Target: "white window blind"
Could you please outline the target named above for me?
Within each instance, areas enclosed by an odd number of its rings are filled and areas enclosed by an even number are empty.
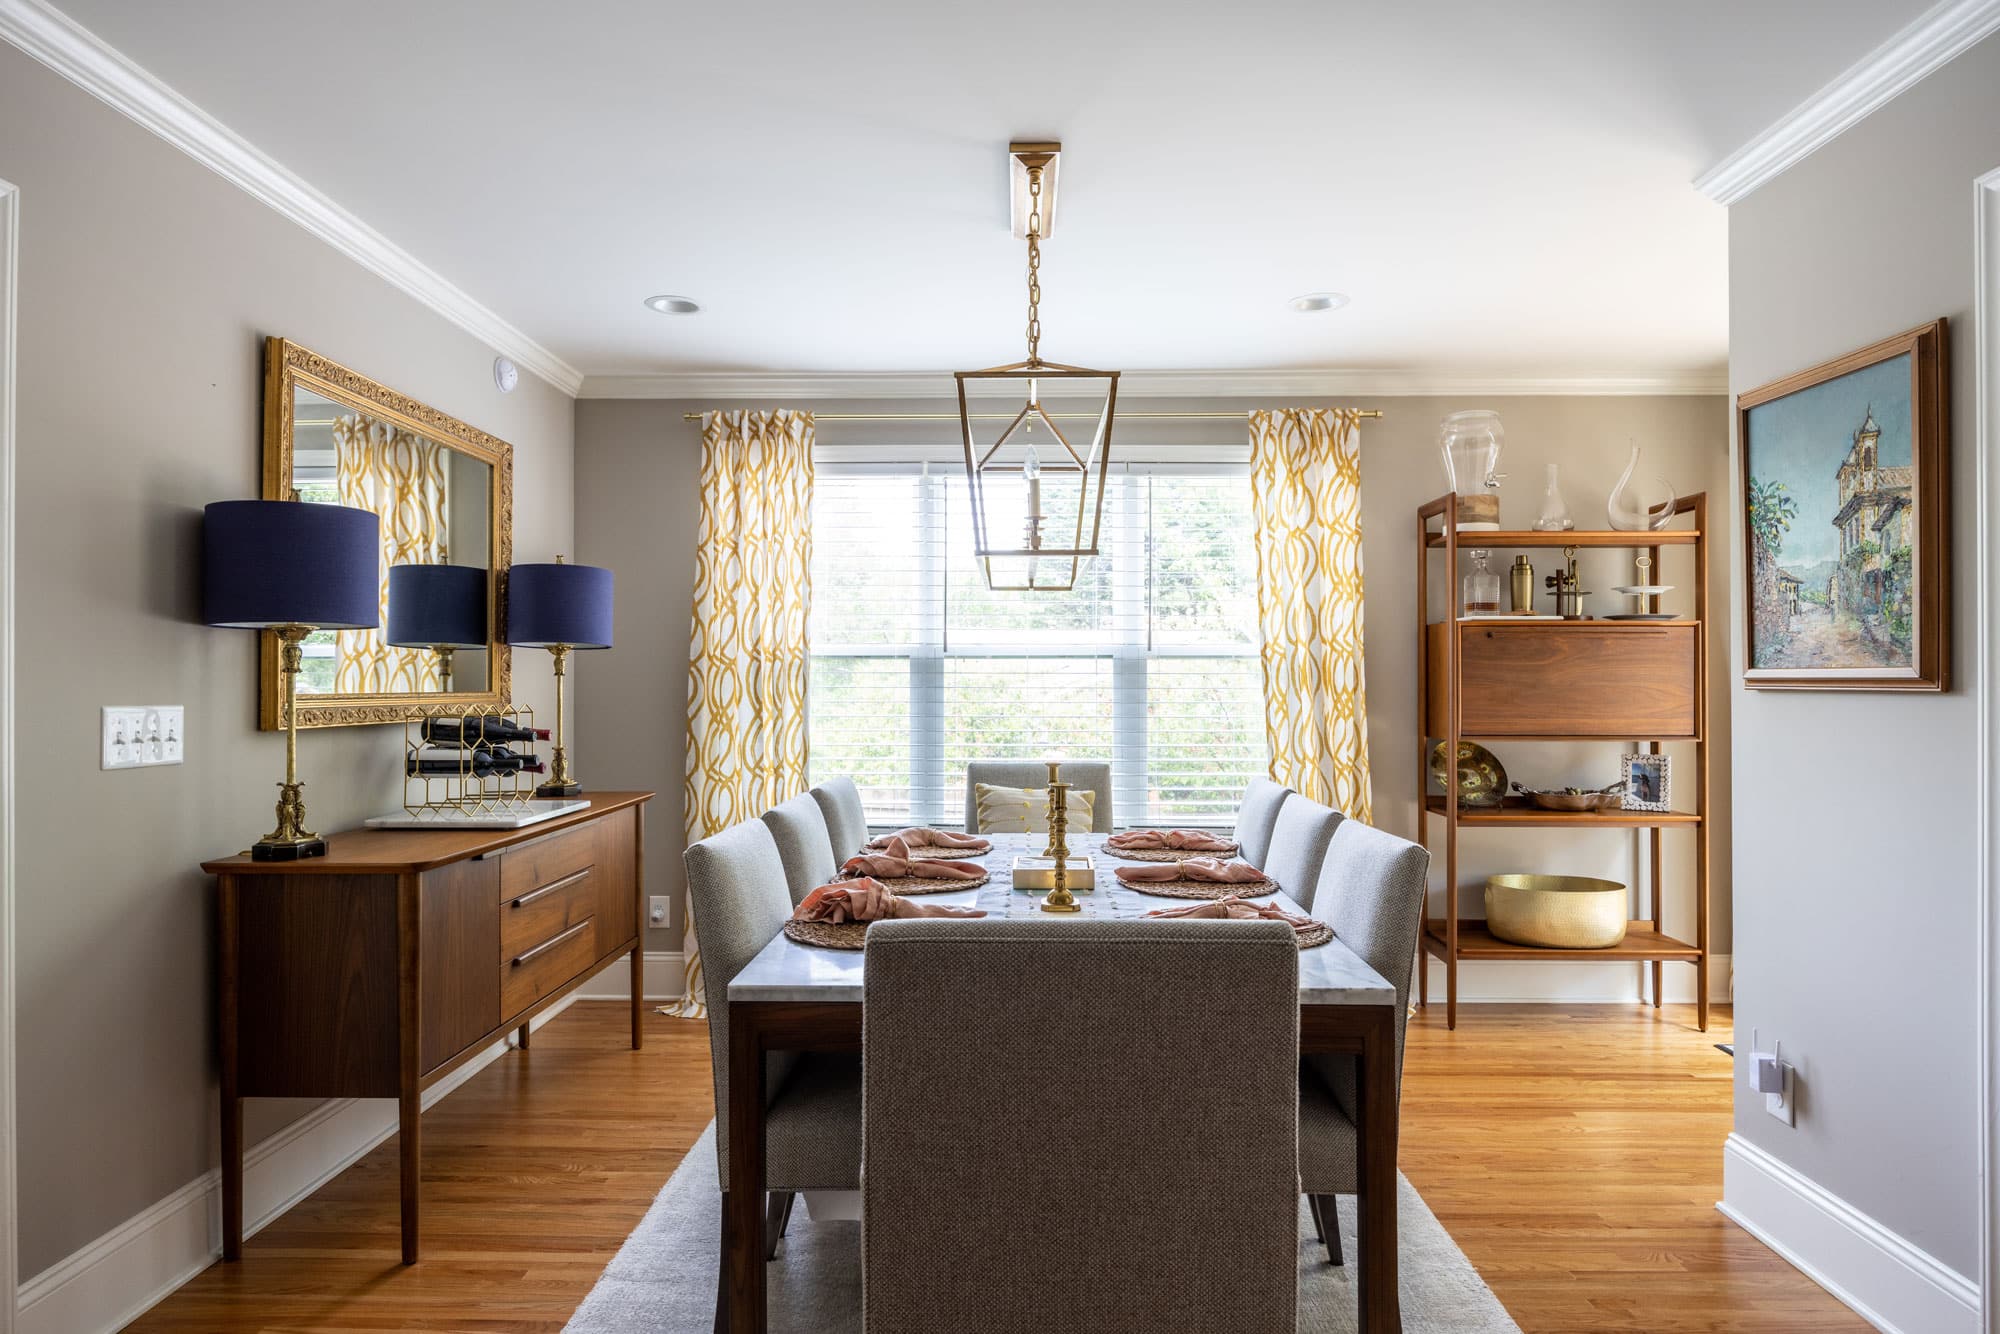
[[[971,759],[1036,759],[1054,750],[1076,759],[1110,758],[1118,824],[1228,825],[1248,779],[1265,768],[1248,479],[1241,468],[1137,467],[1115,470],[1105,493],[1101,555],[1085,561],[1073,592],[992,592],[974,557],[964,473],[941,466],[821,465],[815,485],[809,753],[812,781],[843,773],[856,778],[871,824],[958,824],[963,817],[965,765]],[[1022,528],[1021,497],[1003,484],[992,489],[989,531],[996,544],[1011,543]],[[1044,511],[1074,514],[1074,495],[1045,480]],[[1074,529],[1047,532],[1046,543],[1067,545]],[[1068,563],[1042,559],[1054,574]]]

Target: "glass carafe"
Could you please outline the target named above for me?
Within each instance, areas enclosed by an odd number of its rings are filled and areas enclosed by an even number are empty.
[[[1546,487],[1540,513],[1533,527],[1541,531],[1567,531],[1574,528],[1574,523],[1568,506],[1560,490],[1557,464],[1551,463],[1546,466]]]
[[[1641,458],[1640,448],[1634,443],[1627,467],[1614,488],[1607,502],[1607,516],[1612,529],[1622,531],[1645,531],[1664,528],[1674,515],[1677,498],[1670,484],[1661,478],[1636,476]]]
[[[1473,569],[1465,575],[1462,583],[1465,614],[1490,614],[1498,612],[1501,587],[1500,576],[1490,568],[1488,562],[1489,552],[1482,549],[1472,551]]]

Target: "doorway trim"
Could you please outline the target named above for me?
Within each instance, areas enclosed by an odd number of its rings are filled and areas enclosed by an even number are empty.
[[[1993,457],[2000,444],[2000,167],[1975,181],[1975,319],[1977,622],[1974,677],[1977,694],[1979,749],[1979,806],[1978,857],[1981,958],[1979,1024],[1979,1178],[1981,1197],[1979,1263],[1981,1326],[1989,1334],[2000,1334],[2000,1191],[1996,1187],[1996,1170],[2000,1164],[2000,1038],[2000,847],[1996,847],[1996,821],[2000,821],[2000,711],[1995,699],[1996,634],[2000,634],[2000,571],[1995,571],[1994,512],[2000,501],[2000,470]]]
[[[15,991],[16,959],[15,934],[14,693],[16,384],[18,275],[19,189],[0,179],[0,1294],[0,1334],[13,1334],[19,1289],[16,1170]]]

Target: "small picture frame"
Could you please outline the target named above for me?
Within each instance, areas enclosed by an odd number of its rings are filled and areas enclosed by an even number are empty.
[[[1621,765],[1624,788],[1621,804],[1622,809],[1666,813],[1672,809],[1670,799],[1670,761],[1666,755],[1652,753],[1629,753],[1622,756]]]

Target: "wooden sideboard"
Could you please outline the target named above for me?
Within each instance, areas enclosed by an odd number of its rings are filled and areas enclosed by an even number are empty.
[[[589,809],[514,830],[361,830],[332,835],[325,857],[289,862],[255,862],[242,855],[203,864],[219,886],[219,993],[224,1259],[240,1259],[243,1233],[242,1099],[249,1097],[395,1097],[400,1104],[402,1260],[413,1264],[419,1256],[419,1116],[423,1091],[516,1029],[525,1048],[529,1021],[622,954],[631,956],[631,1045],[641,1046],[644,921],[643,812],[651,792],[590,793]]]

